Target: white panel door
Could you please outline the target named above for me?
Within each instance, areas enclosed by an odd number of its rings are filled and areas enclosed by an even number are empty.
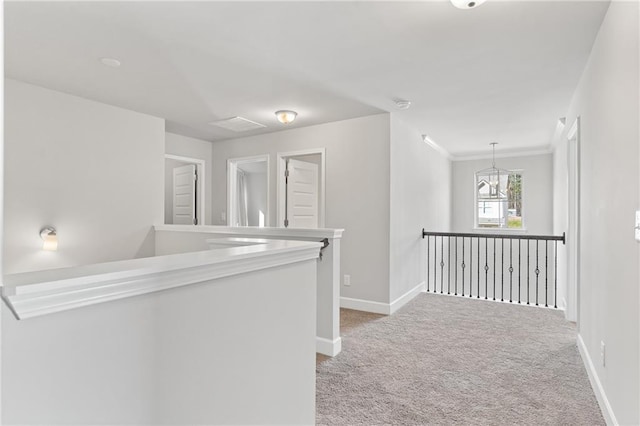
[[[184,166],[173,168],[173,224],[186,224],[193,225],[197,224],[196,211],[196,184],[197,180],[196,169],[196,165],[188,165]]]
[[[288,227],[297,228],[318,228],[318,165],[289,158],[287,166],[288,173],[287,186],[287,203],[286,207]]]

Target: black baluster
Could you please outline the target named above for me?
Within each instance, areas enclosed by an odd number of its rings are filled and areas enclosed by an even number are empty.
[[[521,240],[518,240],[518,302],[520,305],[521,301]]]
[[[530,242],[531,241],[527,240],[527,305],[529,305],[530,299]]]
[[[513,274],[512,255],[512,241],[513,241],[510,237],[509,241],[510,257],[510,265],[509,269],[510,277],[510,287],[509,302],[512,303],[512,295],[513,283],[512,285]]]
[[[441,268],[441,295],[443,292],[443,276],[444,278],[443,270],[444,266],[443,255],[443,242],[444,238],[442,235],[441,240],[441,260],[440,264]]]
[[[429,271],[430,257],[430,236],[427,236],[427,291],[431,290],[430,289],[430,275]]]
[[[448,268],[448,290],[447,294],[450,294],[450,279],[451,273],[450,275],[451,269],[450,255],[451,243],[451,238],[449,235],[448,240],[448,260],[447,264]]]
[[[538,306],[539,286],[539,272],[540,274],[539,265],[539,240],[536,240],[536,268],[534,272],[535,272],[536,276],[536,306]]]
[[[554,277],[555,275],[554,282],[554,308],[558,309],[557,308],[557,250],[558,244],[557,240],[553,242],[555,246],[554,249],[554,263],[555,261],[554,270]]]
[[[438,264],[437,259],[437,238],[435,238],[434,241],[434,269],[433,267],[434,273],[434,293],[437,293],[437,268]]]
[[[478,255],[477,270],[477,298],[480,298],[479,292],[480,280],[480,237],[478,237],[477,242],[477,251]]]
[[[494,302],[496,300],[495,296],[496,288],[496,240],[494,237],[493,242],[493,298]]]
[[[469,284],[470,288],[469,289],[469,297],[472,297],[472,284],[473,278],[472,274],[473,270],[472,266],[473,254],[473,236],[472,238],[471,236],[469,245],[470,253],[470,262],[469,266],[470,270],[469,279],[470,279]]]
[[[462,265],[461,263],[462,271],[462,296],[464,296],[464,283],[465,267],[466,267],[464,258],[465,252],[465,239],[466,238],[462,237]]]
[[[501,279],[501,301],[504,301],[504,250],[504,238],[502,238],[501,241],[501,274],[502,272]]]
[[[454,291],[454,295],[457,295],[457,286],[458,280],[457,282],[458,270],[458,245],[457,240],[458,242],[458,238],[456,235],[455,240],[455,274]]]
[[[545,241],[545,307],[548,307],[548,241]]]
[[[488,262],[488,238],[485,237],[485,268],[484,266],[485,272],[485,300],[487,300],[488,296],[488,269],[489,271]]]

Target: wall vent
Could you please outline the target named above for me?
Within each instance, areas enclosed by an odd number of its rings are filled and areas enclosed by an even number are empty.
[[[268,127],[261,124],[238,116],[230,118],[216,121],[209,123],[210,125],[222,128],[228,130],[236,132],[243,132],[263,128]]]

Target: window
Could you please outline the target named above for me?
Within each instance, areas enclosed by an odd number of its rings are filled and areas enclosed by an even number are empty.
[[[476,184],[476,227],[483,228],[523,229],[522,210],[522,172],[504,171],[497,169],[493,169],[488,173],[480,172],[476,174],[475,186]]]

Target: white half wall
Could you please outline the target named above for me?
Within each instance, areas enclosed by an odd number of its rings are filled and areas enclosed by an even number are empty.
[[[587,355],[585,361],[601,406],[610,424],[640,424],[640,244],[634,240],[634,214],[640,207],[640,187],[639,72],[639,6],[637,2],[613,1],[610,5],[568,112],[565,130],[559,141],[566,141],[566,134],[577,116],[581,116],[580,161],[581,172],[580,235],[579,332]],[[556,219],[564,218],[566,210],[566,142],[557,146],[555,157],[556,176],[555,195],[561,202],[554,206]],[[606,365],[601,360],[601,342],[605,343]]]
[[[311,259],[103,303],[18,321],[2,302],[2,424],[11,425],[182,425],[313,424],[315,420],[315,387],[316,259]],[[190,269],[183,274],[188,278]]]
[[[163,221],[164,120],[154,117],[50,90],[11,79],[5,79],[5,106],[4,255],[3,262],[5,274],[150,256],[155,254],[152,225]],[[59,247],[57,252],[43,252],[39,231],[48,224],[58,230]]]
[[[445,232],[450,231],[451,206],[451,161],[423,141],[420,132],[408,126],[395,114],[391,114],[390,161],[391,182],[390,191],[390,303],[407,294],[417,294],[414,289],[424,287],[426,276],[426,245],[421,233],[423,228],[427,230]]]
[[[230,158],[269,154],[272,165],[276,164],[277,153],[316,148],[326,148],[326,214],[325,227],[330,228],[345,228],[345,233],[341,243],[341,275],[351,274],[351,286],[341,286],[341,296],[385,303],[389,303],[389,180],[390,173],[389,150],[390,124],[388,113],[307,127],[292,129],[274,133],[213,143],[213,210],[215,224],[225,224],[220,215],[226,210],[226,161]],[[277,167],[272,166],[269,180],[271,198],[270,207],[270,225],[275,227],[277,218],[276,209],[276,179]]]
[[[205,160],[205,180],[206,184],[205,188],[206,192],[205,209],[205,218],[204,225],[208,225],[212,224],[212,202],[211,191],[213,179],[212,168],[212,142],[207,141],[167,132],[165,136],[165,153],[183,157]]]
[[[496,158],[496,167],[512,170],[523,170],[523,208],[524,226],[528,234],[543,235],[550,235],[553,230],[553,211],[551,207],[553,203],[553,154],[544,154],[540,155],[502,158]],[[472,232],[474,228],[474,199],[475,173],[480,170],[491,167],[491,159],[484,159],[480,160],[453,161],[453,211],[452,222],[453,232]]]

